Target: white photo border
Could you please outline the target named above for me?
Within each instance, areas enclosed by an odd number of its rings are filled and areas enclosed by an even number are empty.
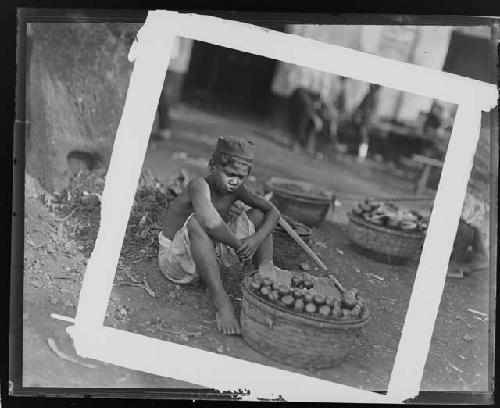
[[[67,329],[80,356],[221,390],[250,390],[249,395],[242,395],[242,399],[275,398],[280,396],[289,401],[399,403],[418,394],[446,276],[446,271],[472,165],[472,161],[479,136],[481,113],[490,111],[497,105],[498,91],[494,85],[423,67],[391,60],[374,55],[306,38],[214,17],[157,10],[150,11],[130,51],[129,58],[134,64],[123,112],[116,136],[102,196],[101,221],[94,249],[89,260],[80,293],[75,324]],[[387,394],[383,395],[299,374],[104,326],[104,319],[126,229],[144,159],[161,89],[170,58],[175,36],[190,38],[372,83],[457,104],[458,108],[427,234],[420,260]]]

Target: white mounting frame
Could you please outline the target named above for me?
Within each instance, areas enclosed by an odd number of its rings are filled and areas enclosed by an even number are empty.
[[[117,132],[102,197],[101,222],[94,250],[89,260],[81,289],[75,324],[67,329],[80,356],[221,390],[249,390],[250,394],[242,399],[272,398],[280,396],[290,401],[304,401],[398,403],[418,394],[445,280],[446,271],[472,165],[472,160],[479,136],[481,113],[491,110],[497,105],[498,92],[495,86],[478,81],[305,38],[219,18],[161,10],[149,12],[146,21],[130,51],[129,60],[135,60],[123,113]],[[126,228],[145,154],[175,35],[190,38],[267,57],[458,104],[458,108],[427,234],[415,280],[387,394],[383,395],[319,379],[104,326],[103,324]]]

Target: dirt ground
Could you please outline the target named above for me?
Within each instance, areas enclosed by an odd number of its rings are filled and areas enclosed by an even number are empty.
[[[374,261],[352,250],[346,234],[345,214],[354,201],[343,197],[409,195],[413,185],[402,179],[380,171],[371,163],[358,164],[346,159],[316,161],[287,148],[276,131],[257,127],[248,123],[225,119],[183,108],[174,112],[173,136],[169,141],[151,141],[144,167],[158,177],[167,179],[175,176],[180,169],[186,169],[191,177],[204,173],[207,156],[218,136],[232,134],[253,139],[257,144],[256,159],[253,184],[258,188],[264,180],[272,175],[310,180],[334,191],[341,203],[321,226],[313,230],[311,246],[345,287],[356,287],[367,301],[371,312],[371,319],[354,345],[352,352],[341,365],[331,369],[318,371],[300,371],[304,374],[368,390],[386,390],[394,361],[418,263],[418,258],[403,266],[391,266]],[[105,364],[97,361],[85,361],[77,356],[65,329],[69,323],[50,318],[51,313],[74,317],[87,259],[78,243],[68,238],[65,224],[40,203],[39,198],[27,198],[25,205],[25,255],[23,332],[23,387],[96,387],[183,388],[200,386]],[[270,360],[248,347],[241,338],[224,336],[216,331],[207,291],[202,285],[180,286],[167,281],[161,274],[155,261],[150,260],[132,265],[121,265],[118,269],[106,317],[106,325],[292,371],[297,370]],[[422,383],[422,390],[486,391],[488,387],[488,318],[467,310],[472,309],[487,314],[489,286],[487,273],[483,273],[458,280],[447,279]],[[240,282],[243,271],[233,270],[224,272],[225,285],[238,311],[241,300]],[[130,277],[146,281],[154,293],[154,298],[143,288],[123,285]],[[52,338],[60,351],[76,359],[77,363],[61,359],[49,346],[47,340]],[[308,259],[301,254],[295,261],[303,262]]]

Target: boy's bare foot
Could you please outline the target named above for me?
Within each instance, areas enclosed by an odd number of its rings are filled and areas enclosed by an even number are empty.
[[[235,316],[233,307],[228,297],[226,295],[225,299],[221,299],[217,307],[216,316],[216,325],[218,330],[224,334],[229,335],[241,334],[240,324]]]

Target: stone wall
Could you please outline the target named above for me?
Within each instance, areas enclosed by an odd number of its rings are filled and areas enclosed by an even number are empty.
[[[36,23],[29,26],[30,47],[27,109],[29,125],[26,141],[26,172],[38,179],[44,188],[51,192],[59,190],[65,186],[72,171],[87,168],[107,167],[116,131],[120,120],[133,64],[128,61],[128,52],[140,24],[74,23]]]

